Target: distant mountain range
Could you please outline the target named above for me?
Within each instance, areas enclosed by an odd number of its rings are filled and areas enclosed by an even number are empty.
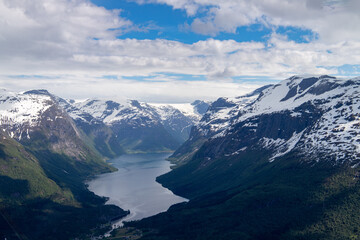
[[[90,99],[82,102],[59,100],[60,103],[82,130],[93,137],[98,147],[103,143],[108,143],[109,146],[102,146],[103,148],[97,150],[108,156],[113,156],[112,152],[118,154],[121,148],[128,153],[154,152],[173,151],[188,138],[192,126],[201,119],[204,112],[203,108],[207,109],[208,103],[201,101],[196,101],[191,104],[152,104],[142,103],[135,100],[128,100],[127,102],[121,103],[109,100],[107,101],[94,99]],[[105,133],[105,128],[110,129],[111,135]],[[103,131],[98,130],[102,126]]]
[[[142,103],[135,100],[129,100],[123,103],[107,100],[90,99],[83,101],[66,100],[51,94],[45,90],[34,90],[21,93],[13,93],[2,90],[0,94],[1,99],[0,106],[0,119],[2,127],[11,137],[19,141],[30,140],[36,129],[56,123],[57,127],[60,119],[67,119],[79,136],[84,133],[91,140],[90,144],[104,156],[111,157],[124,153],[173,151],[188,138],[192,126],[199,121],[207,109],[209,104],[203,101],[196,101],[191,104],[152,104]],[[52,116],[46,116],[49,112]]]
[[[250,94],[235,98],[221,98],[211,104],[201,121],[192,129],[189,139],[171,156],[171,160],[178,165],[173,171],[157,178],[159,182],[177,194],[190,199],[188,203],[176,205],[167,212],[129,225],[138,227],[154,233],[146,235],[143,239],[348,239],[360,237],[358,226],[360,219],[359,201],[360,197],[359,169],[360,155],[360,78],[346,79],[339,79],[329,76],[294,76],[275,85],[264,86]]]

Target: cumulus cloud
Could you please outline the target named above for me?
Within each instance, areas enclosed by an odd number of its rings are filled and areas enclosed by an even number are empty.
[[[89,40],[94,39],[113,39],[118,35],[125,31],[132,26],[132,22],[119,17],[120,10],[111,11],[96,6],[85,0],[35,0],[31,1],[21,0],[0,0],[0,50],[2,58],[24,56],[35,57],[39,59],[48,59],[61,56],[65,58],[70,56],[75,49],[81,51],[84,45],[89,44]]]
[[[93,87],[92,94],[102,88],[102,94],[107,91],[112,92],[111,84],[124,88],[135,89],[147,97],[147,91],[159,91],[152,88],[161,86],[155,83],[136,83],[132,88],[130,81],[126,81],[121,77],[130,76],[147,76],[159,73],[173,73],[205,76],[210,82],[184,83],[180,80],[163,77],[158,78],[167,86],[163,92],[170,91],[178,83],[184,96],[198,93],[200,89],[214,89],[220,87],[214,83],[217,81],[230,89],[221,92],[225,95],[235,89],[230,80],[235,76],[268,76],[278,80],[296,74],[336,74],[339,66],[360,63],[360,35],[356,26],[359,16],[354,9],[359,7],[358,1],[349,0],[343,3],[320,1],[300,1],[282,0],[281,9],[272,7],[281,0],[228,1],[208,0],[151,0],[157,2],[169,4],[176,8],[185,9],[190,16],[203,8],[209,13],[203,18],[199,18],[199,28],[207,34],[222,31],[234,32],[238,25],[248,24],[254,21],[266,21],[272,24],[305,26],[310,24],[312,20],[320,25],[312,27],[323,33],[321,37],[327,36],[331,41],[313,41],[309,43],[295,43],[278,34],[272,34],[267,42],[238,42],[234,40],[215,40],[211,38],[191,44],[161,39],[152,40],[118,39],[117,36],[136,28],[132,22],[121,17],[121,10],[110,11],[94,5],[87,0],[34,0],[30,2],[25,0],[0,0],[0,84],[12,88],[24,86],[56,86],[67,91],[81,94],[76,89],[85,85]],[[333,33],[326,33],[325,19],[335,26],[343,24],[343,31],[338,29]],[[27,79],[17,75],[42,76],[48,77]],[[102,79],[106,75],[118,76],[116,80]],[[325,10],[334,12],[334,18],[322,12]],[[187,87],[194,88],[198,86],[196,92],[186,91]],[[355,21],[346,25],[343,21],[350,18]],[[346,29],[353,28],[355,33],[351,33]],[[344,16],[335,21],[335,17]],[[339,34],[338,39],[332,35]],[[211,90],[203,92],[211,94]],[[6,76],[19,76],[10,78]]]
[[[238,27],[259,23],[269,26],[295,26],[300,28],[309,29],[318,34],[322,41],[333,42],[351,40],[360,40],[360,28],[358,27],[360,23],[360,4],[358,0],[307,0],[303,1],[295,0],[254,0],[250,1],[244,0],[143,0],[134,0],[143,3],[161,3],[170,5],[175,9],[182,9],[186,11],[189,16],[194,16],[197,11],[206,11],[205,16],[194,19],[190,26],[193,31],[197,33],[212,36],[216,35],[220,32],[227,32],[234,33]]]

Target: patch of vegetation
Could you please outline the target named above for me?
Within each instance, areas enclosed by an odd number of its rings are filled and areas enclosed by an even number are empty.
[[[142,231],[139,230],[135,228],[128,227],[124,227],[124,228],[117,229],[112,232],[110,237],[106,238],[109,240],[135,240],[140,239],[143,235]]]

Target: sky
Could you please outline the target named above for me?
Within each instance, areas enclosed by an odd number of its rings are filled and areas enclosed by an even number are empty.
[[[189,102],[196,99],[213,100],[219,97],[230,97],[242,95],[266,84],[271,84],[295,75],[321,75],[325,74],[347,78],[360,76],[360,0],[153,0],[0,0],[0,87],[13,91],[22,91],[32,89],[46,89],[62,97],[79,99],[90,98],[128,98],[151,102]]]

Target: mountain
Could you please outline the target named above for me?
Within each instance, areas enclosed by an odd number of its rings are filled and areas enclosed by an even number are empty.
[[[211,137],[230,126],[233,120],[241,109],[255,101],[263,90],[270,87],[272,85],[267,85],[256,90],[246,95],[238,97],[232,98],[220,98],[211,104],[203,114],[203,118],[195,124],[190,133],[189,137],[186,142],[175,151],[169,158],[172,162],[177,164],[178,166],[184,164],[191,159],[196,152],[206,140]]]
[[[89,165],[93,165],[101,171],[106,171],[110,169],[102,160],[100,156],[86,143],[85,135],[77,128],[74,122],[64,109],[58,103],[55,97],[45,90],[35,90],[22,93],[11,93],[3,91],[0,97],[0,105],[1,109],[0,114],[1,124],[3,131],[23,145],[35,152],[33,153],[50,152],[67,156],[78,165],[85,164],[87,169]]]
[[[143,239],[355,239],[359,237],[360,209],[359,157],[360,87],[360,78],[348,79],[339,79],[329,76],[294,76],[275,85],[262,88],[249,95],[233,99],[221,98],[214,102],[202,119],[193,129],[189,139],[175,153],[172,157],[177,166],[174,170],[158,178],[159,182],[176,193],[191,200],[187,203],[179,204],[172,207],[165,213],[127,225],[140,228],[145,233]]]
[[[182,143],[188,139],[190,134],[191,128],[197,123],[198,123],[209,107],[209,103],[204,101],[197,100],[192,103],[188,104],[149,104],[159,116],[158,120],[162,123],[167,131],[178,141]]]
[[[142,103],[135,100],[130,100],[120,103],[110,100],[87,99],[89,100],[79,102],[71,101],[61,101],[60,103],[82,130],[95,140],[98,151],[102,152],[103,155],[112,156],[125,152],[129,153],[144,152],[153,152],[172,151],[188,138],[191,127],[201,118],[201,112],[203,113],[208,104],[202,101],[198,101],[192,104],[152,104]],[[102,143],[106,143],[106,146],[102,146]],[[99,149],[100,145],[103,149]],[[199,113],[196,109],[199,109]],[[104,154],[106,152],[110,154]]]
[[[224,138],[228,139],[219,148],[222,152],[216,150],[216,154],[225,156],[233,154],[238,154],[238,150],[251,146],[272,151],[270,162],[294,150],[303,152],[308,161],[313,160],[311,156],[316,156],[317,161],[319,156],[326,154],[325,158],[332,158],[334,165],[346,161],[356,164],[358,156],[357,126],[359,113],[358,97],[359,79],[341,80],[327,76],[318,77],[293,77],[274,86],[265,89],[255,101],[249,103],[244,107],[237,105],[239,110],[236,116],[227,115],[229,120],[220,126],[213,123],[210,118],[219,119],[216,114],[211,114],[209,120],[205,119],[199,125],[200,131],[206,136],[211,136],[214,141]],[[243,138],[233,141],[237,138],[229,140],[230,136]],[[216,129],[209,133],[205,132],[209,128]],[[235,152],[230,145],[238,147]]]
[[[20,93],[13,93],[1,89],[0,96],[0,183],[1,187],[0,194],[0,230],[0,238],[15,239],[67,239],[76,237],[94,231],[98,231],[99,224],[108,224],[109,220],[118,216],[125,216],[126,212],[114,206],[105,205],[106,199],[96,196],[87,190],[84,181],[90,177],[101,173],[115,170],[103,161],[101,156],[88,144],[86,135],[79,130],[71,118],[58,103],[55,97],[45,90],[37,90]],[[88,219],[85,223],[83,219]]]
[[[71,116],[77,127],[82,130],[89,139],[90,139],[89,144],[93,146],[101,155],[107,158],[113,158],[120,155],[126,153],[121,144],[117,139],[111,128],[107,125],[100,119],[96,118],[89,113],[81,110],[75,106],[75,101],[72,100],[68,101],[61,98],[58,98],[59,105],[64,108],[67,113]]]

